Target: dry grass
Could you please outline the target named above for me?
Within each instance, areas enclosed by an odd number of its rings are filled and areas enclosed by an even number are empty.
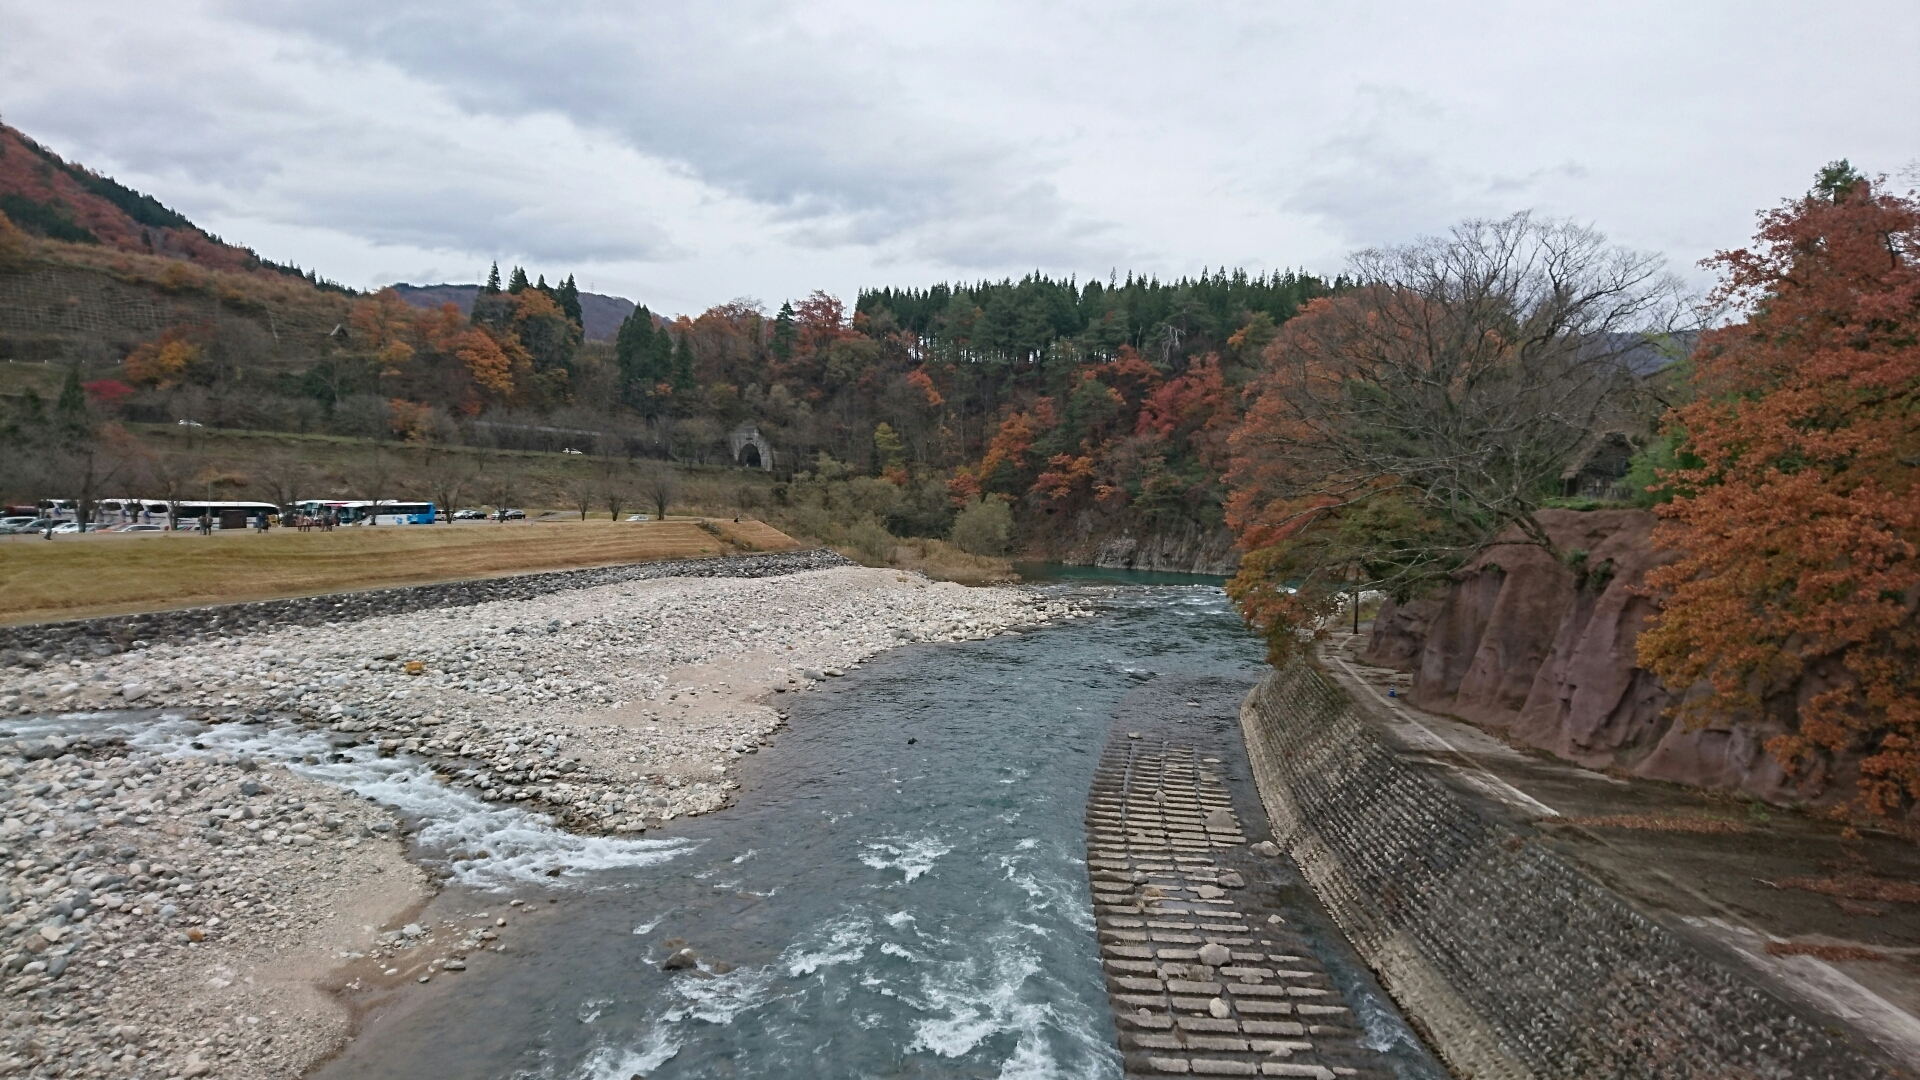
[[[641,523],[592,522],[339,529],[329,533],[276,530],[270,533],[158,534],[62,538],[53,542],[24,537],[0,542],[0,624],[16,624],[541,571],[734,553],[737,549],[689,519]],[[776,531],[761,525],[753,532],[758,550],[796,546]]]
[[[951,581],[967,585],[979,585],[1017,582],[1020,578],[1013,571],[1010,560],[969,554],[945,541],[934,539],[911,539],[896,547],[890,565],[903,569],[920,572],[933,579]]]
[[[1809,956],[1828,961],[1858,960],[1863,961],[1887,961],[1890,956],[1879,951],[1857,946],[1784,942],[1775,941],[1767,943],[1766,952],[1773,956]]]
[[[743,551],[769,551],[786,550],[797,546],[796,542],[786,534],[761,521],[745,518],[736,520],[726,519],[710,520],[711,530],[724,540]]]
[[[1887,902],[1920,903],[1920,885],[1912,882],[1888,880],[1861,873],[1854,873],[1822,878],[1799,877],[1782,879],[1774,883],[1779,888],[1809,891],[1840,899]]]
[[[1746,833],[1751,829],[1743,823],[1723,819],[1709,818],[1623,814],[1622,815],[1571,817],[1561,819],[1565,824],[1646,831],[1709,834]]]

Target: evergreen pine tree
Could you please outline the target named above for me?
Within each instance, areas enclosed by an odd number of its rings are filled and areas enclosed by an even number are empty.
[[[485,284],[481,290],[481,294],[498,294],[501,290],[501,278],[497,260],[492,265]]]
[[[584,320],[577,287],[573,275],[569,274],[568,278],[559,287],[556,298],[562,310],[577,327],[584,328]]]
[[[655,334],[650,348],[647,366],[643,369],[644,375],[649,380],[649,384],[670,380],[673,368],[674,342],[671,334],[664,326]]]
[[[56,406],[57,415],[62,426],[76,432],[84,431],[88,427],[86,394],[82,385],[79,366],[69,366]]]
[[[694,385],[694,358],[689,336],[682,333],[674,343],[671,360],[671,382],[676,391],[690,390]]]
[[[651,314],[645,306],[639,306],[621,324],[616,336],[615,345],[616,364],[621,376],[622,397],[633,405],[650,390],[652,382],[649,377],[656,335]]]
[[[531,286],[528,278],[523,268],[515,266],[511,273],[507,289],[509,293],[517,295],[525,291]]]
[[[541,274],[535,286],[537,290],[547,295],[551,298],[554,294],[553,289],[548,286],[544,278],[544,274]]]
[[[794,352],[797,335],[794,322],[794,311],[790,301],[783,302],[776,317],[771,344],[771,351],[776,360],[782,363],[790,361]]]

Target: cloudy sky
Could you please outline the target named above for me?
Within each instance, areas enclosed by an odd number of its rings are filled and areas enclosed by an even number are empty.
[[[0,117],[59,152],[152,193],[221,236],[353,285],[475,280],[493,258],[688,314],[742,295],[774,305],[821,287],[850,298],[860,286],[1018,275],[1032,269],[1084,277],[1134,270],[1168,277],[1216,266],[1337,272],[1349,250],[1437,231],[1462,218],[1534,208],[1594,224],[1620,242],[1665,253],[1679,269],[1751,235],[1754,212],[1807,188],[1816,167],[1843,155],[1865,170],[1912,178],[1920,156],[1920,7],[1913,0],[1449,3],[1354,0],[1338,3],[785,3],[737,0],[512,4],[478,0],[0,0]]]

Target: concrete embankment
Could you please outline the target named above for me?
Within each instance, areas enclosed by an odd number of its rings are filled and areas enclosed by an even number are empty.
[[[1089,875],[1108,986],[1128,1076],[1188,1074],[1297,1077],[1309,1080],[1430,1080],[1444,1073],[1399,1021],[1275,846],[1264,839],[1268,825],[1247,771],[1236,715],[1247,682],[1235,679],[1164,676],[1138,689],[1123,703],[1091,786],[1087,814]]]
[[[1300,662],[1271,674],[1248,696],[1241,715],[1251,765],[1277,839],[1383,984],[1457,1073],[1478,1078],[1705,1077],[1851,1078],[1903,1076],[1898,1066],[1831,1018],[1786,1001],[1680,930],[1629,903],[1550,848],[1522,815],[1500,814],[1458,787],[1435,759],[1391,744],[1343,692],[1313,667]]]
[[[122,651],[134,641],[172,642],[293,626],[318,626],[418,611],[465,607],[492,602],[529,599],[553,593],[665,577],[759,578],[855,564],[828,549],[637,563],[607,567],[546,572],[188,608],[136,614],[0,627],[0,662],[12,662],[15,652],[70,653],[76,657],[102,658]]]

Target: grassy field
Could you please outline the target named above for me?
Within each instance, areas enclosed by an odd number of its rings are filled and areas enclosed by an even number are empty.
[[[50,542],[33,536],[0,539],[0,624],[16,624],[551,570],[796,547],[790,538],[758,521],[720,521],[675,520],[641,523],[594,521],[338,529],[328,533],[295,531],[161,534],[59,538]]]

